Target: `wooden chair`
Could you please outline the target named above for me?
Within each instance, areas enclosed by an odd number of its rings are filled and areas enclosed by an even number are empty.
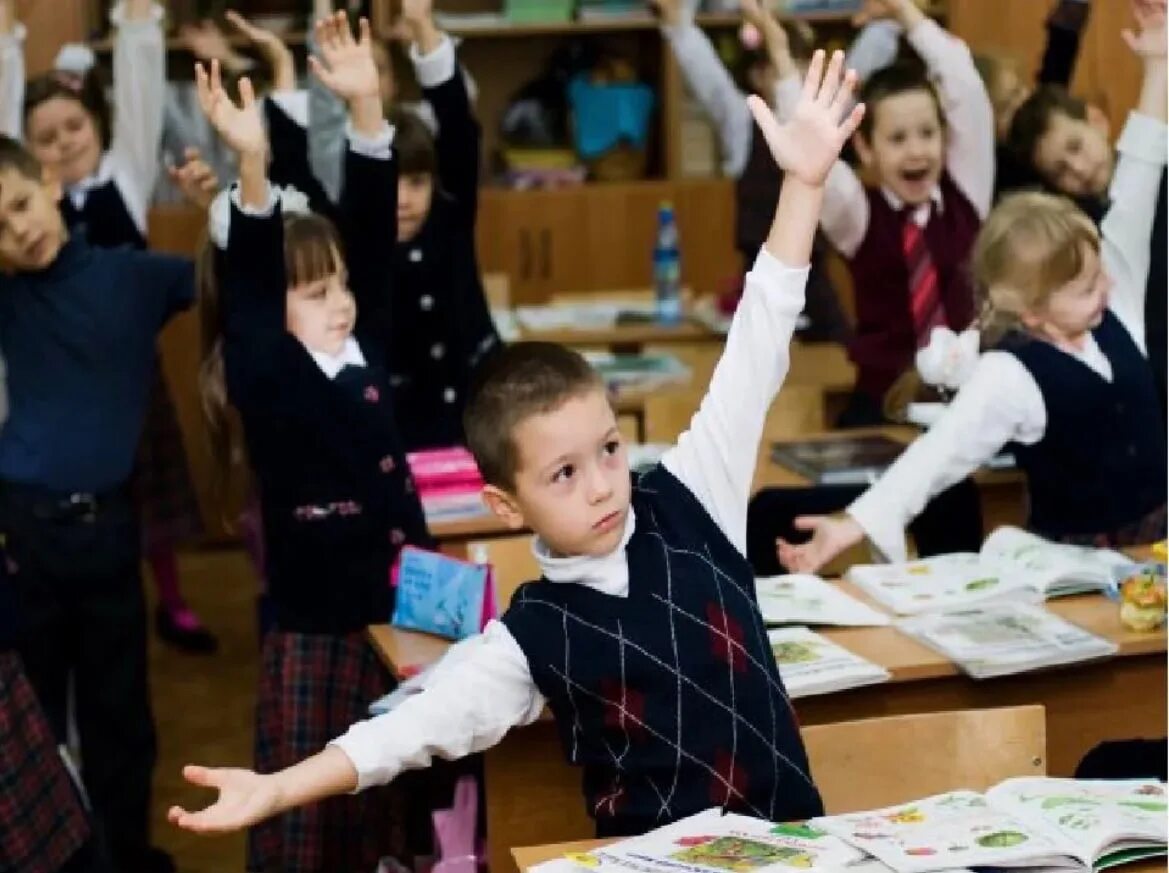
[[[882,807],[960,788],[982,791],[1009,777],[1046,775],[1046,734],[1045,709],[1040,705],[904,715],[806,727],[802,732],[814,776],[829,815]]]

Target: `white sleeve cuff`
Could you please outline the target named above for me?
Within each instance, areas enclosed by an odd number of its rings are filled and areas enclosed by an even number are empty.
[[[796,267],[788,266],[762,247],[745,282],[746,287],[758,286],[765,291],[768,308],[774,311],[784,312],[793,317],[797,316],[803,309],[805,301],[805,292],[810,266]]]
[[[438,46],[428,54],[422,56],[416,44],[411,44],[409,48],[409,56],[414,66],[419,85],[424,88],[436,87],[450,80],[456,74],[457,62],[454,42],[445,34]]]
[[[897,563],[908,561],[908,556],[904,527],[899,525],[887,505],[883,505],[879,489],[870,487],[847,508],[846,512],[863,530],[867,538],[884,560]]]
[[[1123,130],[1117,144],[1117,150],[1145,162],[1152,164],[1165,164],[1169,147],[1169,130],[1165,122],[1137,112],[1130,112]]]
[[[283,113],[299,126],[307,129],[309,125],[309,92],[304,89],[276,91],[270,92],[269,97]]]
[[[239,185],[236,183],[218,193],[208,208],[208,237],[217,248],[224,251],[227,247],[233,203],[243,214],[256,217],[267,217],[272,215],[277,203],[278,193],[269,182],[268,187],[267,201],[263,209],[242,205]]]
[[[395,128],[387,122],[383,122],[382,130],[374,137],[361,134],[354,129],[351,122],[347,122],[346,133],[350,149],[357,154],[373,159],[384,160],[390,160]]]
[[[0,49],[7,49],[16,48],[20,46],[25,42],[27,34],[27,30],[24,24],[20,22],[16,22],[12,32],[8,34],[0,34]]]
[[[162,6],[156,3],[152,5],[150,15],[144,18],[131,20],[126,18],[125,2],[118,2],[111,10],[109,14],[109,21],[120,29],[129,31],[146,28],[154,28],[161,24],[164,18],[164,10]]]

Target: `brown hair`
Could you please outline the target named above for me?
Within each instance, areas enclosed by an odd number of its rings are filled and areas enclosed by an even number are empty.
[[[27,179],[39,181],[43,179],[43,171],[41,165],[22,143],[15,139],[4,135],[0,135],[0,171],[13,170]]]
[[[435,140],[430,130],[415,111],[397,106],[390,109],[388,119],[395,131],[393,144],[398,163],[398,169],[401,176],[424,174],[433,176],[437,175],[437,158]]]
[[[982,297],[981,327],[986,340],[992,343],[1008,331],[1019,327],[1021,313],[1043,306],[1052,295],[1078,276],[1084,268],[1086,250],[1099,252],[1100,240],[1094,222],[1069,199],[1041,192],[1019,192],[1005,197],[992,211],[981,229],[972,253],[972,267],[975,281]]]
[[[1087,104],[1082,100],[1073,96],[1062,86],[1048,84],[1039,86],[1019,107],[1012,120],[1007,137],[1007,147],[1028,166],[1034,166],[1037,146],[1050,129],[1053,119],[1059,115],[1064,115],[1076,120],[1087,119]]]
[[[247,465],[241,429],[231,408],[227,390],[223,351],[223,324],[217,276],[221,252],[205,237],[196,264],[197,294],[201,341],[201,355],[198,377],[201,405],[215,469],[212,491],[220,501],[225,498],[232,469]],[[284,216],[284,262],[285,280],[290,287],[337,274],[344,266],[342,246],[337,230],[328,219],[315,214]]]
[[[105,88],[96,65],[81,77],[58,71],[46,73],[33,78],[27,83],[23,106],[23,116],[27,133],[28,120],[33,111],[42,104],[56,98],[77,101],[93,119],[103,149],[109,149],[112,138],[111,111],[105,95]]]
[[[513,490],[519,459],[513,436],[515,427],[531,416],[552,411],[570,399],[596,389],[603,390],[603,384],[598,374],[578,352],[558,344],[546,342],[520,342],[509,345],[497,352],[479,367],[472,384],[464,414],[464,426],[468,445],[486,483],[509,490]]]
[[[866,80],[860,90],[858,101],[865,104],[866,110],[859,127],[859,133],[866,141],[870,141],[874,127],[880,102],[897,95],[919,91],[926,92],[934,103],[941,126],[945,128],[946,118],[938,92],[927,76],[919,61],[901,60],[875,72]]]

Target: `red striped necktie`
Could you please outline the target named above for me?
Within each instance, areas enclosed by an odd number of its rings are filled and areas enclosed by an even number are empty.
[[[917,347],[928,345],[933,327],[946,325],[945,312],[941,298],[937,271],[925,237],[924,229],[913,217],[919,207],[911,206],[902,210],[902,248],[909,276],[909,299]],[[932,203],[929,208],[932,217]]]

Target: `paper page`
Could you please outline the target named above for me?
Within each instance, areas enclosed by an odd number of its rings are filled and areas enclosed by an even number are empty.
[[[901,564],[858,565],[849,569],[845,577],[880,603],[899,615],[911,615],[948,608],[963,607],[1006,598],[1016,598],[1023,589],[1023,583],[1006,578],[984,562],[977,554],[955,553]]]
[[[791,574],[756,579],[757,599],[765,621],[769,624],[827,625],[846,626],[886,626],[892,621],[889,616],[848,595],[837,586],[811,574]]]
[[[883,809],[812,820],[812,825],[842,838],[900,873],[922,873],[965,866],[1030,866],[1075,867],[1076,863],[1059,852],[1049,841],[1009,816],[990,807],[983,796],[970,791],[957,791]]]
[[[861,858],[859,852],[838,839],[806,826],[780,825],[733,814],[721,815],[718,810],[710,810],[648,834],[568,858],[580,867],[601,873],[777,873],[794,869],[836,871]]]
[[[1077,856],[1088,866],[1093,865],[1098,856],[1117,843],[1126,843],[1128,847],[1151,843],[1164,846],[1169,837],[1166,785],[1150,780],[1081,780],[1054,778],[1019,778],[1005,781],[985,793],[989,802],[1055,842],[1073,848]]]
[[[1112,579],[1116,568],[1132,566],[1135,562],[1116,551],[1055,543],[1021,529],[1007,526],[999,528],[987,538],[980,553],[989,564],[1000,572],[1048,596],[1088,590],[1104,590]]]
[[[770,646],[776,658],[779,672],[790,697],[795,698],[836,691],[887,681],[891,676],[886,670],[805,627],[772,629],[768,634]]]
[[[974,678],[985,678],[1110,656],[1118,650],[1114,643],[1089,633],[1038,606],[1024,603],[994,603],[968,609],[927,614],[899,621],[897,627],[948,658]]]

